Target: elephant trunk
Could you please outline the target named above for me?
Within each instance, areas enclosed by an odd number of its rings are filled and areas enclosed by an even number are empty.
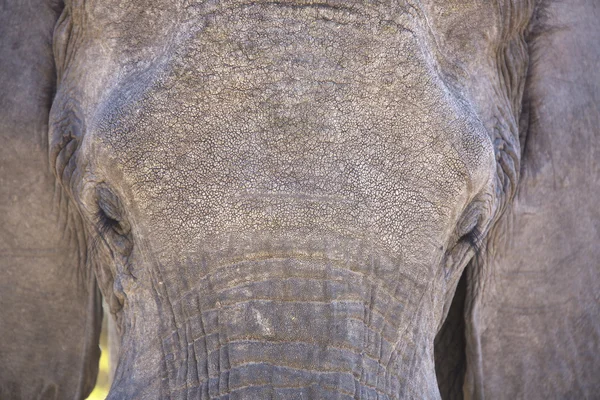
[[[422,288],[408,277],[399,275],[397,266],[373,259],[368,262],[344,262],[314,255],[307,257],[252,257],[223,266],[210,266],[205,262],[171,270],[171,280],[178,276],[179,289],[170,289],[164,283],[165,274],[155,278],[158,319],[157,337],[144,344],[130,342],[123,356],[126,360],[119,369],[110,399],[133,395],[143,398],[219,398],[229,396],[246,399],[279,398],[388,398],[421,397],[439,398],[433,363],[433,339],[429,332],[426,296],[416,296]],[[152,376],[141,386],[131,384],[131,375]],[[152,318],[138,319],[129,329],[142,330]],[[381,280],[380,276],[393,272],[397,280]],[[136,391],[151,393],[146,396],[129,392],[133,386]],[[147,338],[148,334],[138,332],[131,337]]]

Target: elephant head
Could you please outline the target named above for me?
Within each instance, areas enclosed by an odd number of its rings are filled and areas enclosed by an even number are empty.
[[[592,0],[574,6],[534,1],[468,2],[242,1],[73,0],[60,4],[43,1],[4,7],[0,80],[4,87],[1,131],[7,143],[1,165],[7,189],[2,205],[6,215],[1,276],[3,337],[0,393],[3,397],[82,398],[93,387],[100,316],[99,288],[119,331],[120,351],[109,399],[207,398],[466,398],[588,396],[598,390],[592,370],[600,365],[597,294],[598,176],[594,155],[598,153],[598,71],[591,67],[600,55],[594,36],[600,29]],[[542,383],[551,373],[553,384]]]

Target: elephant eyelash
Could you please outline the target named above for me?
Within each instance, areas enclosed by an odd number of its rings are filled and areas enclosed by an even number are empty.
[[[477,249],[479,247],[481,239],[481,233],[477,227],[475,227],[472,229],[462,237],[462,240],[468,243],[472,248]]]
[[[136,280],[136,276],[133,274],[129,260],[129,255],[131,252],[131,239],[120,221],[110,217],[100,208],[95,216],[96,222],[96,229],[92,232],[88,247],[88,260],[91,269],[94,270],[100,265],[107,263],[115,262],[110,260],[120,256],[124,266],[129,274]],[[105,253],[101,251],[102,247],[108,250],[109,254]],[[109,258],[104,258],[109,255]]]
[[[110,247],[108,244],[107,238],[111,233],[115,233],[119,228],[119,222],[116,220],[109,217],[100,208],[95,215],[94,220],[95,229],[92,231],[88,250],[90,254],[97,255],[103,243],[105,247]]]
[[[128,234],[129,230],[129,225],[122,215],[122,209],[119,201],[116,195],[104,185],[98,187],[97,191],[98,195],[97,202],[97,211],[95,217],[97,229],[102,236],[106,236],[112,232],[117,235],[124,236]]]
[[[110,217],[101,209],[96,213],[96,220],[99,234],[104,237],[110,232],[114,232],[119,233],[123,230],[119,221]]]
[[[95,221],[95,229],[90,233],[90,237],[88,241],[88,246],[87,250],[88,254],[87,260],[90,270],[95,270],[96,266],[96,263],[101,262],[102,256],[101,248],[103,247],[110,248],[106,239],[106,236],[114,229],[114,225],[117,221],[107,218],[102,210],[99,210],[94,217]]]
[[[477,263],[481,259],[484,249],[484,236],[477,226],[476,226],[460,239],[462,242],[467,244],[474,253],[473,257]]]
[[[129,224],[125,221],[118,220],[107,215],[108,214],[101,209],[96,214],[96,228],[93,233],[92,242],[92,246],[96,252],[101,242],[113,251],[116,250],[119,252],[127,253],[130,249],[127,243],[131,243],[130,230]]]

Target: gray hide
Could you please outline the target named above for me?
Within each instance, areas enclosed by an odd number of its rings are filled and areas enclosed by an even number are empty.
[[[97,372],[101,290],[120,338],[118,361],[109,399],[400,399],[595,398],[600,392],[599,228],[600,18],[597,1],[396,1],[322,0],[244,1],[71,0],[0,2],[0,328],[0,399],[81,399],[91,392]]]

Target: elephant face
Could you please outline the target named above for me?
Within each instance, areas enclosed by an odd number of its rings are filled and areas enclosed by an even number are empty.
[[[600,155],[599,46],[600,28],[597,1],[392,1],[284,0],[280,1],[33,0],[5,2],[0,6],[0,340],[0,399],[83,399],[91,392],[97,373],[102,291],[119,330],[120,351],[110,399],[301,398],[470,398],[595,398],[600,391],[596,371],[600,370],[599,243]]]
[[[229,395],[242,398],[440,397],[434,366],[434,339],[446,315],[461,274],[510,197],[518,163],[516,125],[523,85],[513,73],[526,67],[523,37],[532,9],[523,3],[511,17],[501,18],[502,7],[472,3],[447,16],[453,5],[380,4],[284,1],[203,3],[117,2],[72,2],[68,4],[55,29],[54,50],[59,80],[50,116],[50,163],[80,217],[87,244],[87,268],[93,268],[119,324],[122,341],[118,367],[110,398],[210,398]],[[474,19],[480,31],[467,38],[460,18]],[[490,57],[499,48],[506,48],[507,57]]]

